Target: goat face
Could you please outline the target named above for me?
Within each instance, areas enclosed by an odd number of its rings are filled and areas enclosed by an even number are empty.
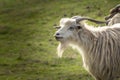
[[[76,40],[77,34],[79,29],[81,29],[81,27],[79,23],[78,22],[77,24],[75,19],[67,18],[62,18],[60,21],[60,26],[58,27],[60,27],[56,33],[55,34],[56,41],[57,40],[61,42],[63,42],[67,40],[67,42],[70,42]]]
[[[56,31],[55,35],[54,35],[57,41],[61,41],[60,42],[57,49],[58,57],[60,57],[61,58],[64,51],[71,42],[71,44],[77,42],[78,38],[79,38],[78,33],[80,29],[81,31],[81,27],[80,24],[76,22],[76,19],[66,18],[62,18],[60,21],[60,23],[58,31]]]

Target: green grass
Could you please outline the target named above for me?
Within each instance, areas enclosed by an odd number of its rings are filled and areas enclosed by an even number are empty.
[[[120,2],[119,0],[66,0],[0,0],[0,56],[0,80],[93,80],[93,78],[86,72],[82,66],[82,61],[81,57],[77,51],[75,51],[70,48],[65,51],[63,55],[63,58],[59,59],[57,56],[56,52],[56,48],[58,44],[58,42],[54,39],[53,34],[55,33],[55,29],[53,27],[54,24],[59,24],[60,17],[61,18],[65,16],[67,17],[71,17],[75,15],[79,15],[91,17],[96,19],[103,20],[106,15],[108,15],[110,9],[116,5]]]

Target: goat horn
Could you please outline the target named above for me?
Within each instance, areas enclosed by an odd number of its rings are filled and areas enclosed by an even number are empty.
[[[76,22],[79,23],[80,21],[87,20],[93,22],[97,24],[101,24],[108,23],[104,21],[100,21],[93,19],[84,17],[78,16],[73,16],[72,19],[76,19]]]
[[[88,18],[80,18],[76,19],[76,22],[81,22],[79,21],[87,20],[93,22],[97,24],[103,24],[107,22],[103,21],[99,21],[94,19]]]

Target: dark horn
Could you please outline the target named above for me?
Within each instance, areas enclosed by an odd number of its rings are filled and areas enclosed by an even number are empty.
[[[107,22],[105,21],[100,21],[88,18],[87,20],[88,20],[97,24],[103,24]]]
[[[89,18],[80,18],[76,19],[76,21],[77,23],[81,21],[86,20],[93,22],[97,24],[103,24],[107,22],[105,21],[100,21]]]

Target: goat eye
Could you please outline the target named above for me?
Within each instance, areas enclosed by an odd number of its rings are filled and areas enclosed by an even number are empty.
[[[77,29],[82,29],[82,27],[81,26],[77,26]]]
[[[69,30],[74,30],[74,27],[70,27]]]

